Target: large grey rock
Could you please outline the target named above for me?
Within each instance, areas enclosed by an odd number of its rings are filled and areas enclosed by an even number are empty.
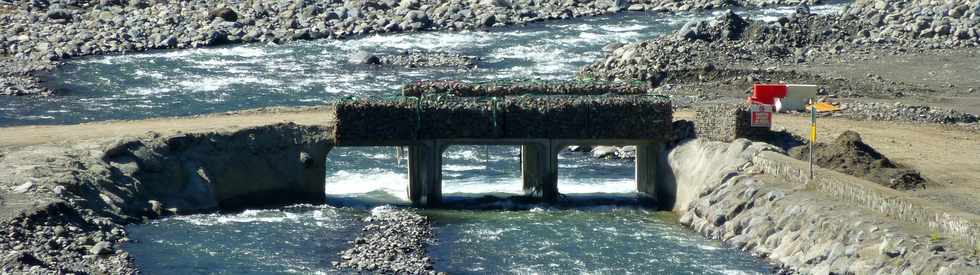
[[[211,11],[208,17],[212,20],[216,18],[220,18],[225,21],[232,22],[237,21],[239,17],[237,12],[229,8],[225,7],[223,8],[219,8]]]
[[[89,249],[89,253],[92,255],[105,255],[110,254],[113,252],[111,243],[104,241],[97,243]]]
[[[365,51],[358,51],[349,57],[349,62],[353,64],[370,65],[377,65],[381,64],[380,58],[378,56]]]

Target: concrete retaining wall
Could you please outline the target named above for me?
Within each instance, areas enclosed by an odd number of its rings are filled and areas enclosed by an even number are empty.
[[[818,167],[814,168],[814,180],[809,179],[809,164],[778,153],[766,152],[756,155],[753,159],[754,164],[768,174],[780,177],[790,183],[806,185],[836,198],[856,204],[880,213],[891,218],[910,223],[927,225],[930,229],[942,234],[958,238],[976,246],[980,237],[980,216],[953,209],[946,208],[930,202],[893,189],[886,188],[872,182]]]

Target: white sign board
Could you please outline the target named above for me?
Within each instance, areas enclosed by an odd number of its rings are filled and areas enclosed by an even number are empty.
[[[750,127],[756,127],[771,128],[772,122],[773,106],[764,104],[750,104]]]

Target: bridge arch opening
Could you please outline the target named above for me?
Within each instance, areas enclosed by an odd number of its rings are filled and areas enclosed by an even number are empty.
[[[571,145],[560,151],[558,158],[558,192],[567,197],[584,196],[624,197],[631,196],[637,192],[635,173],[635,162],[629,154],[635,154],[635,146],[626,147],[578,145]]]
[[[349,206],[372,206],[380,204],[397,204],[408,203],[409,199],[406,190],[408,185],[407,158],[407,152],[403,147],[393,146],[360,146],[356,147],[336,147],[327,154],[324,194],[326,194],[328,203]]]
[[[448,145],[442,153],[442,191],[446,200],[451,201],[453,197],[468,198],[489,196],[506,197],[523,194],[521,179],[521,171],[520,146],[516,145]]]

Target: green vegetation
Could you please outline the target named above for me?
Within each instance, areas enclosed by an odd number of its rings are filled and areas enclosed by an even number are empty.
[[[937,243],[943,241],[945,238],[941,236],[939,232],[937,231],[933,231],[930,235],[930,242],[933,243]]]

